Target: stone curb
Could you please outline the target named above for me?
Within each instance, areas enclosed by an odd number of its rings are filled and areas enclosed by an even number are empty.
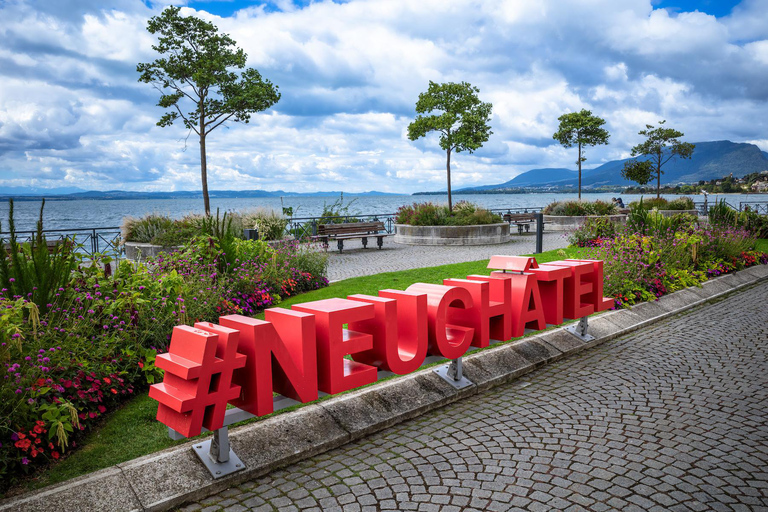
[[[245,470],[214,481],[193,453],[191,441],[171,448],[30,493],[0,501],[0,511],[44,511],[57,512],[89,510],[112,511],[126,510],[145,511],[167,510],[187,502],[197,500],[290,464],[327,451],[445,405],[509,382],[542,366],[595,346],[741,289],[768,279],[768,265],[760,265],[705,282],[701,288],[689,288],[666,296],[655,302],[640,304],[630,309],[603,313],[589,320],[589,331],[596,339],[587,343],[560,328],[473,353],[464,357],[464,373],[475,384],[458,392],[428,368],[338,396],[254,423],[231,429],[230,438],[233,449],[247,466]]]

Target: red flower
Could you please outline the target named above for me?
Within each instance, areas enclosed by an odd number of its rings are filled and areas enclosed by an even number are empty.
[[[60,454],[56,451],[52,451],[51,455],[52,455],[53,458],[58,460],[60,458]]]
[[[103,380],[105,383],[110,384],[111,384],[111,379],[107,377],[104,377]]]
[[[110,389],[110,390],[113,394],[117,394],[117,391],[113,388]]]
[[[143,369],[144,367],[144,363],[141,361],[139,361],[138,364],[139,367]]]
[[[106,407],[102,405],[99,405],[98,408],[99,412],[102,413],[106,412]]]

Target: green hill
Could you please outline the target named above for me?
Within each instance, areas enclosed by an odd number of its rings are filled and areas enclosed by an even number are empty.
[[[735,177],[742,177],[750,173],[768,170],[768,153],[762,151],[754,144],[725,141],[697,142],[692,158],[688,160],[672,160],[663,167],[662,184],[692,183],[704,180],[718,179],[731,174]],[[536,169],[523,173],[508,181],[497,185],[488,185],[461,189],[454,192],[485,192],[499,190],[521,188],[563,188],[576,186],[578,182],[577,171],[559,168]],[[587,189],[605,186],[627,186],[636,184],[621,177],[621,170],[628,159],[607,162],[595,168],[582,170],[582,187]]]

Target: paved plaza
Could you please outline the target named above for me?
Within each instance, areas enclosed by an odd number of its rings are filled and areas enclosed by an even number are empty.
[[[211,511],[276,510],[374,511],[549,510],[703,511],[707,510],[768,511],[768,283],[764,283],[539,370],[513,383],[456,403],[345,446],[227,490],[182,509]]]
[[[532,254],[535,250],[535,233],[521,235],[511,235],[509,242],[503,244],[476,246],[417,246],[396,244],[391,236],[385,241],[382,249],[376,248],[375,240],[369,241],[368,248],[364,250],[360,240],[345,240],[343,253],[339,254],[332,242],[329,248],[329,260],[328,277],[331,282],[375,273],[396,271],[486,259],[495,254],[517,255]],[[554,232],[543,234],[543,251],[568,247],[567,234]]]

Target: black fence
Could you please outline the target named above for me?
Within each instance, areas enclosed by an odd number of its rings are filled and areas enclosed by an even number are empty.
[[[119,227],[101,227],[97,228],[53,229],[43,230],[44,237],[49,242],[68,240],[75,244],[76,251],[91,256],[99,253],[114,256],[123,254],[123,248],[120,243],[121,232]],[[30,242],[37,230],[16,231],[17,243],[23,243]],[[6,244],[10,243],[10,233],[0,233],[0,243]]]
[[[95,228],[43,229],[43,234],[48,242],[68,240],[74,243],[77,251],[90,256],[97,254],[104,254],[112,256],[119,256],[124,254],[124,249],[121,243],[121,231],[119,227],[99,227]],[[317,226],[322,223],[372,222],[383,221],[385,231],[391,234],[395,233],[395,213],[383,213],[381,214],[360,214],[330,217],[312,217],[290,218],[286,228],[288,233],[299,239],[308,238],[317,234]],[[542,207],[529,207],[525,208],[501,208],[488,210],[499,215],[518,213],[534,213],[542,211]],[[16,231],[17,243],[23,243],[30,242],[37,230]],[[10,240],[10,232],[0,233],[0,243],[8,244]]]
[[[739,212],[746,211],[751,211],[763,215],[768,215],[768,201],[755,201],[739,202],[737,207],[726,200],[709,201],[703,200],[694,200],[694,205],[700,215],[707,216],[709,212],[709,208],[722,201],[729,207],[734,210]]]

